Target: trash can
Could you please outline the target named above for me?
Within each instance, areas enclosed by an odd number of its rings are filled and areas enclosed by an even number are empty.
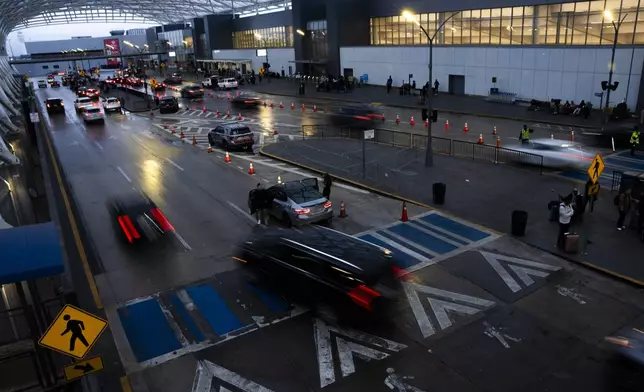
[[[517,211],[512,211],[511,226],[511,232],[513,236],[523,236],[525,235],[528,217],[528,213],[525,211]]]
[[[433,186],[433,203],[437,205],[442,205],[445,203],[446,189],[446,184],[444,183],[434,183]]]

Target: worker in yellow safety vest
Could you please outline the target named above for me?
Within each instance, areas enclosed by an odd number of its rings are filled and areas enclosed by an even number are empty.
[[[631,156],[635,156],[635,150],[639,144],[640,133],[637,127],[636,128],[635,126],[630,139],[631,152]]]
[[[530,140],[530,129],[524,124],[522,129],[520,133],[519,140],[523,143],[528,143]]]

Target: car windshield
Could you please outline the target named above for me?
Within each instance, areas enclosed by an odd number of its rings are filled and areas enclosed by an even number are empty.
[[[60,104],[61,102],[61,100],[59,99],[50,99],[46,102],[49,104]]]
[[[82,104],[87,103],[91,103],[91,100],[88,98],[82,98],[77,101]]]
[[[286,192],[287,196],[296,203],[300,204],[309,202],[317,200],[323,198],[323,197],[316,189],[312,187],[299,184],[285,184]]]
[[[161,101],[162,102],[166,104],[174,103],[172,102],[174,101],[172,97],[164,97],[166,98],[162,98]]]
[[[118,103],[118,100],[115,98],[111,98],[106,101],[109,103]]]
[[[91,114],[95,114],[100,113],[100,109],[98,108],[91,108],[86,111],[86,112]]]

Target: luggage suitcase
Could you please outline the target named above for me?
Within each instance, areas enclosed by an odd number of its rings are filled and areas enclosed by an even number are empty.
[[[565,238],[564,247],[564,251],[567,253],[577,253],[579,249],[579,235],[575,233],[566,233]]]

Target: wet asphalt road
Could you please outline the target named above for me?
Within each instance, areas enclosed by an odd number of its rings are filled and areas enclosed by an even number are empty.
[[[636,391],[643,373],[614,361],[602,338],[627,324],[642,328],[643,294],[481,227],[444,217],[426,222],[418,217],[414,233],[381,228],[395,223],[400,215],[400,203],[346,186],[335,186],[332,202],[345,201],[350,218],[333,222],[333,227],[347,233],[385,237],[396,246],[415,250],[413,273],[407,283],[406,302],[393,312],[388,323],[333,326],[264,287],[254,287],[229,257],[233,246],[256,228],[245,207],[247,193],[257,182],[268,184],[311,176],[302,170],[245,153],[233,154],[231,163],[225,164],[221,151],[210,154],[169,134],[162,124],[207,129],[220,122],[206,113],[229,108],[226,99],[182,100],[183,114],[164,117],[128,114],[110,114],[103,125],[86,125],[72,110],[73,93],[65,88],[37,92],[39,97],[62,96],[68,111],[50,118],[54,144],[92,243],[99,257],[91,267],[124,368],[135,391],[209,391],[219,385],[233,391],[367,390],[372,391],[514,391],[520,389],[534,391]],[[108,198],[136,187],[152,196],[179,233],[167,244],[146,253],[135,252],[119,243],[104,206]],[[300,124],[316,123],[323,114],[305,113],[300,110],[262,108],[241,113],[254,131],[264,133],[278,128],[280,134],[298,134]],[[410,206],[409,215],[415,217],[428,211]],[[255,161],[256,176],[247,175],[250,160]],[[203,145],[203,132],[191,131],[199,140]],[[434,230],[430,241],[427,228]]]

